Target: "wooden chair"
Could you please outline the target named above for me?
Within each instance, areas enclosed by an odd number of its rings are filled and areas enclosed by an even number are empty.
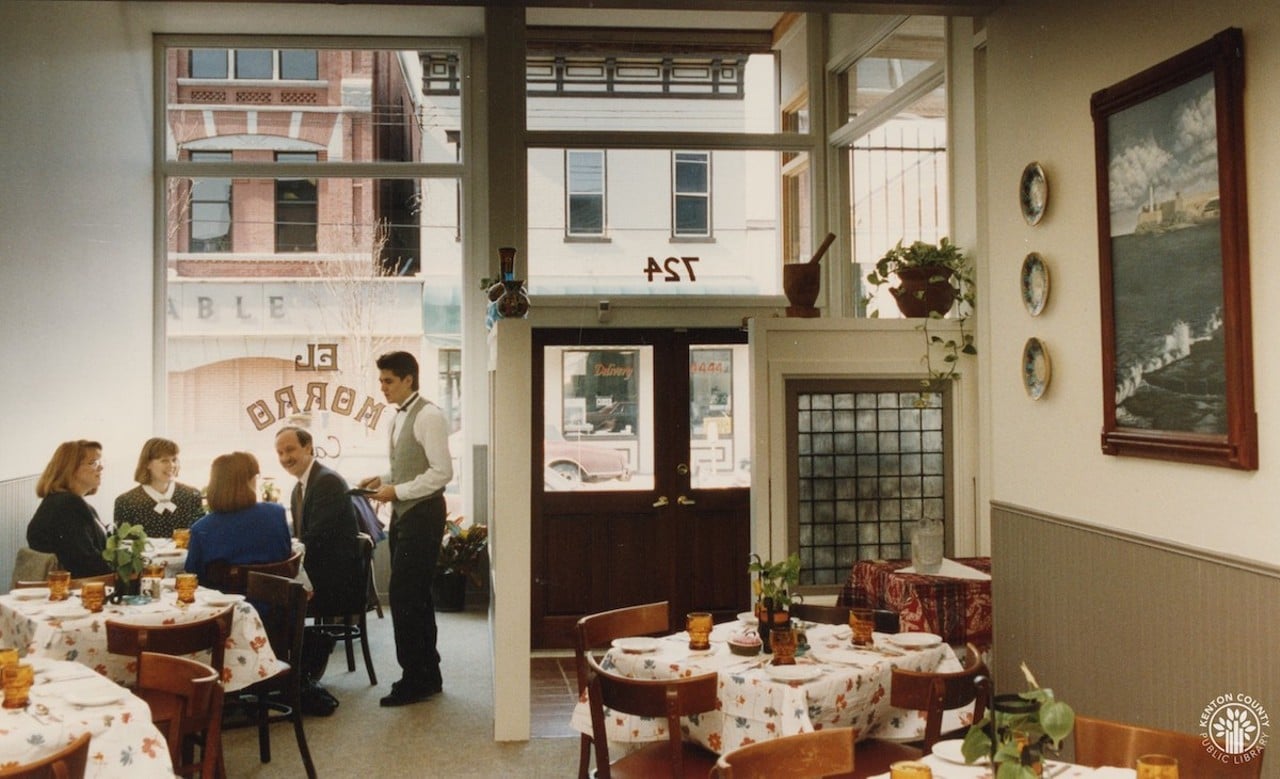
[[[616,638],[664,633],[670,629],[670,609],[667,600],[637,606],[621,608],[584,616],[576,624],[575,635],[575,664],[580,699],[586,692],[589,684],[589,667],[586,659],[592,649],[606,647]],[[592,748],[592,737],[583,733],[580,738],[580,748],[579,779],[589,779]]]
[[[378,683],[369,648],[366,614],[377,603],[376,599],[371,603],[368,592],[373,588],[372,561],[375,546],[371,536],[361,532],[357,538],[360,545],[362,589],[350,593],[341,613],[323,614],[310,607],[314,602],[309,605],[308,614],[313,620],[313,630],[316,626],[345,643],[348,671],[355,671],[353,644],[356,639],[360,642],[366,669],[371,686]]]
[[[712,779],[774,779],[779,776],[794,779],[817,779],[835,774],[848,773],[854,771],[856,730],[852,728],[829,728],[750,744],[720,756],[711,775]]]
[[[303,728],[301,701],[301,673],[302,645],[306,619],[307,593],[303,585],[291,578],[253,571],[248,574],[246,594],[249,600],[265,605],[262,620],[273,650],[278,658],[289,665],[286,669],[241,691],[240,698],[250,703],[256,712],[261,762],[266,763],[271,761],[269,725],[284,720],[292,722],[302,761],[308,778],[315,779],[316,773]]]
[[[715,710],[718,705],[718,674],[713,672],[697,676],[663,680],[639,680],[616,675],[602,668],[592,655],[587,654],[589,683],[588,690],[596,765],[595,775],[600,779],[648,779],[655,777],[690,778],[704,779],[715,765],[716,755],[698,745],[683,740],[681,717]],[[639,748],[611,763],[604,711],[605,707],[617,712],[648,717],[666,718],[668,738]]]
[[[977,649],[969,644],[967,664],[961,671],[940,673],[911,671],[897,668],[892,669],[890,696],[890,703],[899,708],[922,711],[926,713],[926,728],[921,744],[926,753],[942,737],[941,728],[943,712],[973,704],[973,717],[971,722],[981,719],[986,709],[988,671]],[[967,731],[967,724],[960,733]]]
[[[1173,731],[1158,729],[1077,715],[1075,719],[1074,734],[1075,746],[1074,759],[1077,764],[1094,767],[1107,766],[1134,768],[1139,755],[1155,753],[1170,755],[1178,760],[1180,777],[1212,777],[1216,779],[1255,779],[1262,776],[1262,754],[1246,762],[1224,761],[1215,758],[1203,747],[1201,736]]]
[[[226,645],[234,614],[234,606],[228,606],[223,610],[207,618],[185,623],[159,625],[127,623],[108,619],[105,624],[108,653],[139,657],[144,652],[150,652],[181,656],[206,651],[210,653],[209,665],[221,674],[224,667]]]
[[[139,657],[136,693],[148,703],[152,712],[152,720],[165,735],[175,773],[184,776],[198,775],[204,779],[224,776],[221,747],[221,727],[224,695],[219,671],[209,665],[185,658],[145,651]],[[193,758],[196,744],[200,746],[200,759],[197,763]]]
[[[85,775],[88,757],[88,752],[91,735],[86,732],[78,737],[64,748],[37,761],[0,770],[0,779],[82,779]]]
[[[839,625],[848,624],[851,606],[799,603],[793,603],[790,608],[790,614],[794,618],[817,623]],[[900,619],[896,612],[886,609],[873,609],[876,632],[897,634],[900,629]]]
[[[302,551],[297,551],[284,560],[266,563],[244,564],[231,564],[224,560],[215,560],[208,563],[201,583],[229,594],[246,594],[249,573],[256,572],[292,579],[297,577],[301,567]]]

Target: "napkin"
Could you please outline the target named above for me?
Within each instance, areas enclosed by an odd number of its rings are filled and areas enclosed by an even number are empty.
[[[926,575],[987,581],[991,579],[989,574],[946,558],[944,558],[938,571]],[[908,573],[913,574],[917,572],[914,567],[910,566],[898,570],[897,573]]]

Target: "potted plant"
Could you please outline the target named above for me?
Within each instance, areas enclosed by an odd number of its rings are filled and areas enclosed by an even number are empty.
[[[898,280],[899,285],[889,289],[904,317],[925,319],[920,328],[925,337],[925,352],[922,359],[931,377],[925,382],[954,379],[961,354],[977,355],[973,334],[968,332],[966,323],[976,304],[974,273],[971,258],[944,236],[937,244],[917,240],[906,247],[901,240],[881,258],[866,279],[870,287],[877,288]],[[954,306],[957,310],[958,338],[945,338],[932,334],[929,329],[930,320],[943,318]],[[934,367],[934,348],[941,349],[941,367]],[[878,317],[878,310],[870,315]],[[869,295],[864,298],[864,305],[869,299]]]
[[[1021,668],[1030,688],[1022,693],[995,696],[982,719],[972,724],[963,742],[962,751],[966,762],[972,763],[987,756],[996,767],[994,779],[1039,779],[1044,748],[1057,750],[1074,728],[1074,711],[1069,705],[1056,699],[1052,689],[1040,687],[1026,664],[1022,663]]]
[[[464,517],[445,522],[445,529],[433,584],[433,599],[435,607],[442,611],[461,611],[465,604],[466,585],[469,580],[477,587],[483,586],[485,579],[481,577],[487,546],[487,526],[476,524],[463,527]]]
[[[748,568],[749,573],[756,574],[753,589],[756,599],[755,612],[762,626],[768,624],[768,614],[773,614],[773,624],[785,624],[789,619],[789,608],[794,599],[794,588],[799,584],[800,560],[799,555],[793,554],[781,562],[765,561],[757,554],[752,553]]]
[[[124,596],[134,596],[139,594],[140,577],[145,564],[145,550],[148,538],[142,525],[121,522],[107,538],[102,556],[112,566],[117,579],[112,598],[113,602],[119,602]]]

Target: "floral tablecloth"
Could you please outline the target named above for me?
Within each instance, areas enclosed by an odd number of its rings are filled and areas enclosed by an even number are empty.
[[[28,708],[0,710],[0,769],[34,761],[64,747],[85,732],[91,733],[86,776],[91,778],[122,777],[146,779],[150,777],[173,778],[173,770],[164,736],[153,724],[148,704],[123,687],[76,662],[31,658],[36,673]]]
[[[144,605],[107,604],[101,612],[91,613],[82,608],[76,591],[68,601],[54,603],[47,600],[47,591],[36,587],[35,593],[45,592],[46,597],[30,598],[30,593],[19,590],[0,596],[0,645],[16,646],[24,656],[75,661],[121,684],[132,684],[136,678],[136,660],[107,652],[105,622],[109,619],[132,623],[157,625],[185,623],[212,616],[226,608],[226,597],[215,590],[198,589],[196,603],[184,606],[177,604],[175,593],[167,586],[160,599]],[[283,671],[287,666],[275,656],[258,613],[250,604],[241,599],[235,604],[231,633],[227,641],[223,682],[229,693]],[[208,653],[200,653],[192,657],[208,663]]]
[[[893,610],[899,613],[902,631],[930,632],[940,635],[950,644],[958,646],[971,642],[984,651],[990,647],[992,639],[992,604],[990,579],[963,578],[901,572],[912,564],[909,560],[864,560],[854,564],[839,600],[841,605],[852,605],[864,599],[874,607]],[[954,562],[987,574],[991,571],[990,557],[955,558]]]
[[[601,666],[630,678],[665,679],[718,671],[719,710],[685,718],[685,736],[720,754],[748,743],[829,727],[856,727],[860,737],[910,739],[924,735],[921,714],[891,707],[887,701],[892,667],[923,671],[954,671],[962,668],[951,647],[944,643],[920,650],[904,650],[888,645],[886,635],[876,634],[876,650],[853,650],[848,626],[814,625],[805,626],[806,646],[796,666],[811,672],[813,678],[801,681],[781,681],[772,677],[769,654],[747,658],[732,654],[725,643],[730,635],[748,627],[735,621],[714,627],[711,651],[691,652],[684,632],[660,639],[656,651],[629,654],[613,648],[606,653]],[[666,738],[666,720],[605,712],[610,741],[637,742]],[[584,699],[576,706],[570,723],[580,732],[591,733],[590,709]]]

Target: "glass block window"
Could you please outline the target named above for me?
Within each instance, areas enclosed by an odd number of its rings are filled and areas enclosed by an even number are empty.
[[[916,521],[926,517],[947,520],[949,478],[948,387],[922,390],[918,382],[868,381],[807,381],[788,383],[788,442],[790,470],[790,537],[802,560],[801,585],[838,587],[844,583],[855,561],[862,559],[901,559],[910,557],[910,531]]]

